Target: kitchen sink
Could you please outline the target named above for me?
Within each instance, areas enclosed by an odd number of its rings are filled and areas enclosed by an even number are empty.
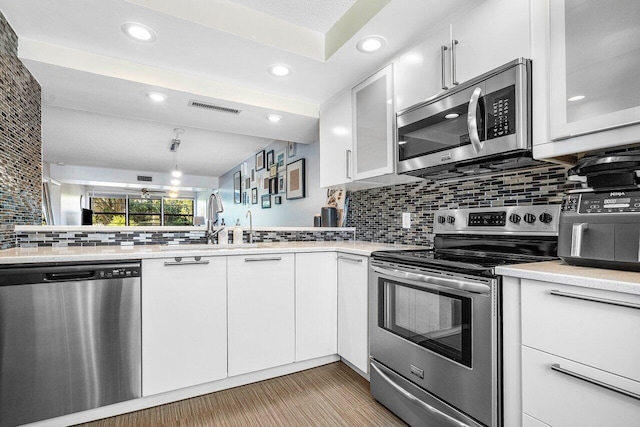
[[[162,245],[160,250],[167,251],[209,250],[234,249],[256,248],[259,246],[256,242],[252,244],[229,244],[225,245],[209,244],[180,244]]]

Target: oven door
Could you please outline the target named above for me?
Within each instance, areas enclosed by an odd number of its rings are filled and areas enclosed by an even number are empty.
[[[499,332],[498,327],[498,279],[462,276],[451,273],[399,265],[374,260],[371,265],[370,286],[370,352],[372,358],[456,409],[485,425],[492,426],[498,425]]]

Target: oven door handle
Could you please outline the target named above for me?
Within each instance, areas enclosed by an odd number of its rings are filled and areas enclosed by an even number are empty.
[[[424,410],[435,415],[443,418],[451,424],[460,427],[470,427],[470,426],[444,413],[430,405],[422,401],[409,392],[405,390],[390,378],[379,368],[374,363],[370,363],[370,365],[383,380],[404,397]]]
[[[483,294],[489,294],[491,291],[491,287],[485,284],[469,281],[456,279],[442,278],[404,271],[400,270],[375,266],[370,267],[377,273],[401,279],[410,280],[437,285],[457,290]]]

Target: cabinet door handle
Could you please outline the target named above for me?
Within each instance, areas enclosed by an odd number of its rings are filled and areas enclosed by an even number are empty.
[[[640,309],[640,304],[610,299],[590,296],[572,293],[564,292],[556,290],[551,290],[550,293],[551,295],[582,300],[587,301],[600,303],[622,307],[636,309]]]
[[[477,155],[482,149],[484,144],[484,143],[480,141],[479,132],[478,134],[477,118],[476,114],[477,108],[482,91],[480,87],[476,87],[473,92],[469,102],[467,118],[467,125],[470,139],[474,150]]]
[[[252,262],[271,261],[279,261],[283,258],[279,257],[271,257],[265,258],[267,257],[263,258],[245,258],[244,261],[247,262]]]
[[[458,85],[459,83],[456,78],[456,58],[455,47],[458,43],[458,40],[452,40],[451,43],[451,69],[452,81],[452,85]]]
[[[210,261],[208,260],[201,260],[201,257],[197,256],[199,257],[194,257],[194,261],[184,261],[183,262],[182,257],[178,257],[174,258],[176,260],[174,261],[165,261],[164,264],[166,266],[172,266],[193,265],[206,265],[210,263]]]
[[[582,238],[583,234],[588,228],[588,223],[574,223],[572,226],[572,231],[571,244],[570,255],[573,257],[581,257]]]
[[[552,364],[550,368],[555,371],[575,378],[583,381],[600,387],[623,395],[632,398],[636,400],[640,400],[640,394],[635,393],[600,381],[575,372],[569,370],[560,366],[560,364]]]
[[[351,166],[352,150],[346,150],[346,170],[347,174],[346,175],[347,179],[352,179],[351,172]]]
[[[338,256],[337,259],[341,259],[353,262],[362,263],[363,261],[363,259],[359,258],[352,258],[344,256]]]
[[[448,48],[446,45],[442,45],[441,48],[441,80],[442,86],[441,86],[443,90],[447,90],[449,88],[446,84],[446,74],[445,65],[446,59],[445,57],[446,53],[445,53]]]

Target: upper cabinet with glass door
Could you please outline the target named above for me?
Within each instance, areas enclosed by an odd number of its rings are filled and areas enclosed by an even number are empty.
[[[554,151],[544,151],[561,155],[640,142],[640,36],[640,0],[554,0],[549,2],[550,44],[550,118],[550,136]]]

